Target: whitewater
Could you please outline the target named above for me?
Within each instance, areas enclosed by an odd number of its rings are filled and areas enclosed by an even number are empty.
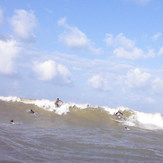
[[[64,102],[60,107],[56,107],[53,101],[46,99],[31,99],[16,97],[6,97],[0,96],[0,162],[21,162],[19,163],[43,162],[99,162],[163,162],[163,115],[159,113],[146,113],[125,107],[119,106],[121,107],[111,108],[107,106],[95,106],[88,104],[77,104],[73,102]],[[120,110],[123,113],[121,121],[117,120],[115,113]],[[14,125],[10,124],[10,120],[14,120]],[[35,111],[34,115],[30,111],[31,109]]]

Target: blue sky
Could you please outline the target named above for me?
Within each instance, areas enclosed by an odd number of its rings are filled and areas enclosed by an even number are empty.
[[[28,0],[0,0],[0,96],[16,96],[20,97],[55,100],[58,97],[67,102],[86,103],[95,105],[112,107],[123,106],[133,109],[146,112],[159,112],[163,113],[163,48],[163,9],[162,11],[163,4],[162,0],[79,0],[42,0],[38,1]]]

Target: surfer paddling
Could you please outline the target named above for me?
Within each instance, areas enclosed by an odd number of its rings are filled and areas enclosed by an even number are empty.
[[[14,120],[12,120],[11,119],[10,124],[15,124]]]
[[[58,97],[55,102],[55,106],[58,107],[60,107],[62,104],[63,103],[62,100],[61,101]]]
[[[131,129],[125,126],[126,131],[127,130],[129,130]]]
[[[36,113],[31,109],[29,112],[29,113],[34,114]]]

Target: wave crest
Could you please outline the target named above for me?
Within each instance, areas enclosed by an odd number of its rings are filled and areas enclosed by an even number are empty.
[[[89,125],[92,124],[98,126],[106,126],[114,124],[119,124],[131,126],[153,130],[154,129],[163,129],[163,116],[159,113],[149,113],[139,112],[135,110],[125,107],[110,108],[106,106],[96,106],[85,104],[67,103],[63,103],[61,107],[55,107],[54,101],[52,101],[45,99],[31,99],[16,97],[11,97],[13,96],[6,97],[0,96],[0,100],[8,102],[15,102],[35,105],[44,110],[50,112],[54,112],[58,115],[61,116],[69,122],[72,123]],[[116,122],[113,120],[117,118],[113,115],[120,109],[123,113],[123,117],[125,120],[121,122]]]

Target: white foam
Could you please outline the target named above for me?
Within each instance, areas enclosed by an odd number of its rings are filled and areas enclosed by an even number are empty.
[[[135,114],[130,117],[129,121],[130,123],[136,125],[134,126],[138,126],[142,128],[151,129],[163,129],[163,116],[159,113],[149,113],[139,112],[135,111]]]
[[[83,104],[69,103],[63,103],[60,107],[56,107],[55,105],[55,101],[51,101],[46,99],[42,99],[38,100],[38,99],[36,100],[22,99],[18,97],[11,97],[13,96],[6,97],[0,96],[0,100],[6,101],[9,102],[9,101],[16,102],[21,102],[27,104],[33,104],[45,110],[50,111],[56,111],[54,112],[60,115],[65,114],[66,114],[70,111],[69,108],[73,106],[75,106],[79,108],[80,109],[86,109],[88,105],[87,104]]]
[[[0,100],[6,101],[19,102],[22,100],[18,97],[14,96],[3,97],[5,96],[0,96]]]
[[[110,108],[106,106],[101,107],[105,109],[104,110],[108,112],[109,114],[113,115],[118,111],[122,111],[122,112],[126,110],[132,110],[126,107],[121,106],[114,108]]]
[[[154,129],[158,130],[156,129],[163,129],[163,116],[159,113],[148,113],[140,112],[133,110],[130,109],[126,107],[121,106],[116,108],[111,108],[104,106],[104,110],[108,112],[113,115],[119,110],[123,112],[124,111],[132,111],[132,115],[128,118],[126,120],[123,124],[125,125],[138,127],[141,128],[154,130]]]
[[[127,110],[128,111],[132,111],[132,115],[126,120],[124,124],[130,126],[134,126],[149,129],[163,129],[163,116],[159,113],[147,113],[135,111],[130,109],[126,107],[121,106],[116,108],[110,108],[106,106],[103,106],[102,108],[110,114],[113,115],[119,110],[123,111],[122,112]],[[24,99],[17,97],[11,97],[13,96],[6,97],[0,96],[0,100],[7,101],[18,102],[22,102],[28,104],[33,104],[39,107],[48,111],[53,111],[59,115],[66,114],[70,111],[70,107],[76,106],[77,108],[82,109],[87,109],[88,107],[89,106],[95,108],[99,108],[98,106],[91,106],[87,104],[66,103],[63,103],[60,107],[56,107],[54,103],[54,101],[51,101],[46,99],[34,100]]]

